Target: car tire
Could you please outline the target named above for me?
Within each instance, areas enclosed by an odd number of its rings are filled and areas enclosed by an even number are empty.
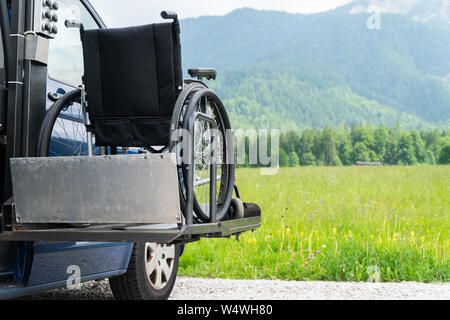
[[[167,300],[172,292],[177,276],[181,247],[177,245],[168,246],[151,243],[139,242],[134,245],[127,271],[126,273],[120,276],[109,279],[109,284],[115,299],[120,300]]]

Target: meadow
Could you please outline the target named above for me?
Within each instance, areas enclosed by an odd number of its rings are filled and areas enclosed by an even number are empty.
[[[204,239],[197,243],[187,245],[185,253],[181,259],[179,274],[184,276],[245,279],[319,280],[336,281],[376,281],[389,282],[398,281],[443,282],[450,281],[450,241],[449,237],[450,166],[421,166],[417,167],[309,167],[280,169],[279,174],[272,176],[262,176],[259,169],[241,169],[237,170],[238,184],[244,201],[258,203],[263,210],[262,229],[241,235],[239,242],[234,239]]]

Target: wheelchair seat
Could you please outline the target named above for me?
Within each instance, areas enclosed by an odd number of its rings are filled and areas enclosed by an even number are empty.
[[[136,27],[90,30],[84,30],[82,34],[85,71],[85,83],[87,95],[89,116],[91,123],[90,127],[96,138],[96,146],[125,147],[143,147],[155,145],[168,145],[170,138],[170,127],[172,114],[177,97],[183,85],[181,58],[181,47],[172,23],[161,23]]]

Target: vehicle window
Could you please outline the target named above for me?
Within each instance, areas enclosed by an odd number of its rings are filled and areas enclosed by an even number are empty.
[[[81,85],[81,78],[83,74],[83,56],[79,30],[75,28],[68,28],[64,25],[66,20],[72,20],[81,21],[86,29],[96,29],[100,27],[89,12],[79,0],[58,0],[59,6],[58,14],[59,18],[57,25],[58,29],[58,33],[54,39],[50,40],[50,44],[48,68],[49,77],[53,79],[75,87]]]

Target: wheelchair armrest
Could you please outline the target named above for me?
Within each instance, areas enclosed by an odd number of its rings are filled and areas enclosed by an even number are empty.
[[[202,78],[206,78],[208,80],[215,80],[217,76],[217,72],[215,69],[211,68],[192,68],[188,70],[189,75],[194,78],[198,78],[200,81]]]

